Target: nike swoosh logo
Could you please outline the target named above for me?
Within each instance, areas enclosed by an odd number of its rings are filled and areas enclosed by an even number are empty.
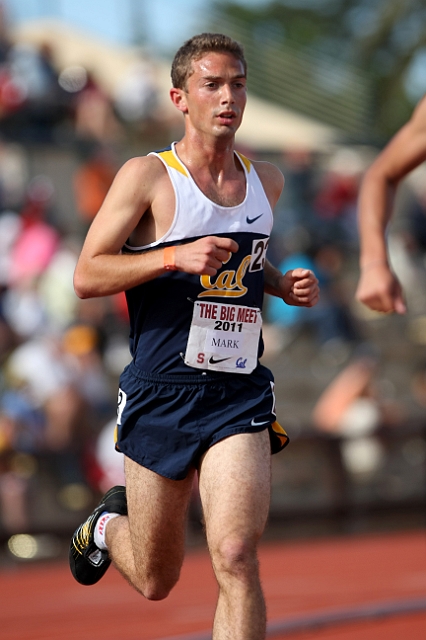
[[[222,362],[223,362],[230,359],[230,357],[223,358],[219,359],[216,359],[212,357],[209,358],[209,363],[212,364],[216,364]]]
[[[266,424],[270,424],[270,421],[268,420],[266,421],[256,422],[255,419],[252,419],[251,424],[253,426],[261,426]]]
[[[247,215],[246,220],[247,224],[251,224],[253,223],[261,217],[263,216],[263,213],[253,218],[249,218]]]

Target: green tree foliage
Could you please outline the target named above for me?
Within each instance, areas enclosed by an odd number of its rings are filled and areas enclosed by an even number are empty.
[[[212,22],[240,39],[245,46],[253,74],[253,90],[285,105],[299,110],[341,127],[353,138],[383,140],[389,137],[408,119],[418,95],[407,86],[407,78],[422,53],[426,56],[426,0],[283,0],[248,6],[233,2],[216,2]],[[268,72],[268,57],[274,60],[274,73]],[[277,85],[281,82],[285,85],[278,92]],[[265,69],[257,71],[256,65]]]

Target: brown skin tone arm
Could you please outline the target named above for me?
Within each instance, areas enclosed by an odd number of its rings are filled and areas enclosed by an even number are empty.
[[[389,268],[385,234],[392,212],[393,198],[399,182],[413,169],[426,159],[426,99],[424,98],[417,107],[411,119],[394,137],[379,155],[365,174],[360,191],[359,202],[360,264],[361,273],[356,295],[357,299],[375,311],[404,313],[406,309],[399,281]]]

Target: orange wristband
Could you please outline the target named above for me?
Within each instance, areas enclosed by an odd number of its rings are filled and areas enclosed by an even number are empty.
[[[165,248],[164,247],[163,254],[164,268],[167,270],[177,270],[177,268],[175,262],[175,246],[170,246]]]

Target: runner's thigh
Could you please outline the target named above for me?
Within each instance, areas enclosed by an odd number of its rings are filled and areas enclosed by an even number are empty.
[[[125,457],[126,488],[130,533],[136,567],[150,573],[157,570],[161,572],[165,565],[172,569],[179,567],[183,561],[187,513],[195,470],[190,471],[185,479],[177,481],[165,478]]]
[[[211,549],[227,536],[234,536],[255,541],[261,536],[267,520],[270,500],[271,462],[270,440],[268,430],[257,433],[248,433],[231,436],[214,445],[204,456],[200,468],[200,493],[203,506],[208,541]]]

